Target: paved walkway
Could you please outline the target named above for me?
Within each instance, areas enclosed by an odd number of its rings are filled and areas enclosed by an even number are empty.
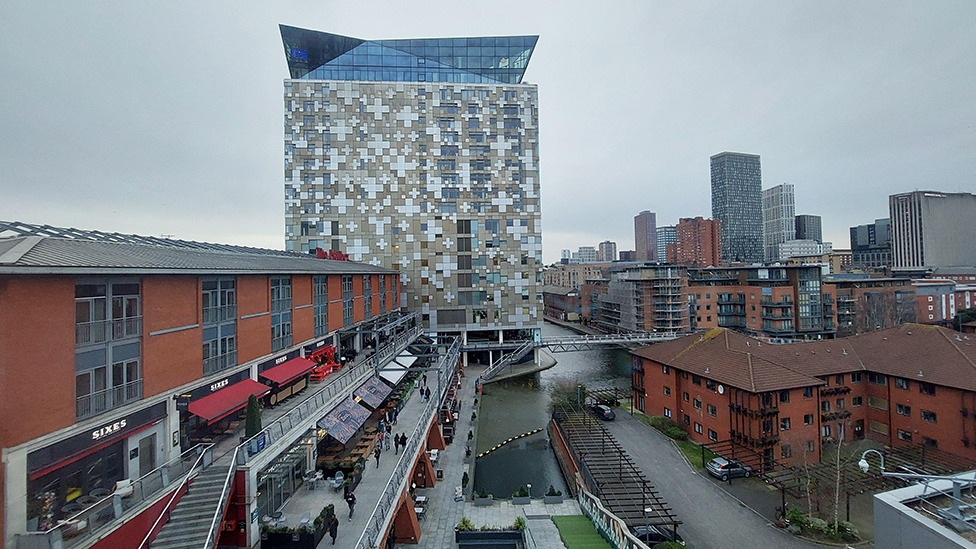
[[[629,414],[618,413],[615,421],[603,423],[643,472],[683,523],[678,530],[690,548],[733,549],[748,547],[808,548],[818,546],[777,529],[723,490],[709,479],[688,467],[679,452],[667,438]]]

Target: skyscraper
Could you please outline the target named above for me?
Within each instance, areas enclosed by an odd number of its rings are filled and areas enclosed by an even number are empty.
[[[597,261],[616,261],[617,257],[617,247],[615,242],[609,241],[603,241],[598,246]]]
[[[700,217],[694,218],[681,218],[676,227],[676,242],[668,246],[669,253],[668,262],[680,265],[700,267],[719,267],[722,262],[721,228],[718,220],[707,220]]]
[[[751,154],[724,152],[710,157],[711,190],[712,217],[721,223],[721,242],[723,260],[730,262],[761,262],[763,257],[762,197],[760,156]]]
[[[541,327],[543,298],[536,278],[542,264],[537,86],[521,82],[538,37],[526,36],[369,41],[286,26],[280,28],[291,78],[284,80],[285,126],[285,204],[286,248],[290,250],[338,249],[356,260],[401,271],[401,304],[409,309],[422,311],[433,334]]]
[[[667,262],[667,245],[676,242],[676,230],[675,226],[664,226],[656,228],[657,238],[657,261],[661,263]]]
[[[638,261],[657,261],[657,254],[656,216],[655,212],[643,211],[635,217],[635,244]]]
[[[893,267],[898,268],[961,266],[976,266],[976,222],[976,195],[968,193],[946,193],[931,191],[917,191],[889,196]]]
[[[795,215],[794,188],[792,184],[784,183],[762,191],[764,254],[765,261],[776,261],[780,259],[779,244],[795,239]]]
[[[796,239],[801,240],[815,240],[822,243],[822,221],[820,216],[814,215],[803,214],[795,216]]]
[[[877,219],[874,223],[850,227],[850,243],[852,254],[852,266],[856,268],[872,268],[888,266],[892,266],[891,247],[891,226],[890,219]]]

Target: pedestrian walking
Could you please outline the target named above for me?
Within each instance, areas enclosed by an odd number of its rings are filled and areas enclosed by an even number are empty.
[[[385,436],[385,432],[381,431],[380,431],[378,435],[378,445],[381,449],[382,448]]]
[[[426,400],[430,400],[430,396],[431,392],[429,387],[425,389],[425,398]]]
[[[332,539],[332,543],[334,546],[337,536],[337,530],[339,522],[335,515],[333,513],[328,529],[329,533]]]
[[[348,520],[351,521],[353,516],[354,509],[356,502],[356,498],[353,492],[351,491],[346,494],[344,499],[348,505],[349,509],[349,515]]]
[[[399,409],[395,409],[394,411],[393,420],[393,424],[396,425],[398,421]]]
[[[406,435],[401,433],[400,436],[400,443],[401,447],[405,449],[407,443],[407,439]]]
[[[378,469],[379,465],[379,464],[381,452],[381,447],[377,446],[374,451],[374,455],[376,460],[376,465]]]
[[[394,437],[395,456],[396,454],[397,456],[399,451],[400,445],[400,436],[401,435],[397,434]]]
[[[424,374],[422,376],[422,386],[425,387],[427,386],[427,376],[428,375]]]
[[[385,445],[384,450],[389,450],[391,444],[392,432],[391,434],[392,429],[390,425],[387,425],[387,430],[384,439]]]

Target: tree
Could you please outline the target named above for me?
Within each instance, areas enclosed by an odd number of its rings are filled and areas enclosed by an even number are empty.
[[[250,438],[258,433],[262,430],[261,423],[260,408],[256,397],[252,394],[248,399],[246,413],[245,436],[246,438]]]
[[[953,328],[960,330],[962,325],[969,322],[976,321],[976,307],[973,307],[961,310],[956,313],[953,320]]]

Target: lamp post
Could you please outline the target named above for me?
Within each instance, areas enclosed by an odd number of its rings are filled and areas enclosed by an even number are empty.
[[[527,487],[528,497],[531,498],[531,490],[532,486],[531,484],[527,484]]]
[[[577,390],[577,397],[578,395],[577,402],[580,407],[584,406],[583,405],[582,398],[581,393],[582,395],[582,385],[578,385]]]
[[[882,453],[877,450],[869,449],[863,453],[858,465],[862,472],[867,473],[869,469],[869,464],[865,457],[870,453],[877,453],[880,459],[880,471],[882,476],[887,477],[899,478],[909,480],[920,480],[926,482],[937,480],[943,480],[952,482],[952,494],[951,498],[952,503],[950,508],[945,512],[956,519],[965,520],[960,510],[959,503],[961,500],[961,494],[962,486],[966,484],[970,485],[976,483],[976,478],[968,478],[957,476],[943,476],[886,472],[884,466],[884,457]]]

